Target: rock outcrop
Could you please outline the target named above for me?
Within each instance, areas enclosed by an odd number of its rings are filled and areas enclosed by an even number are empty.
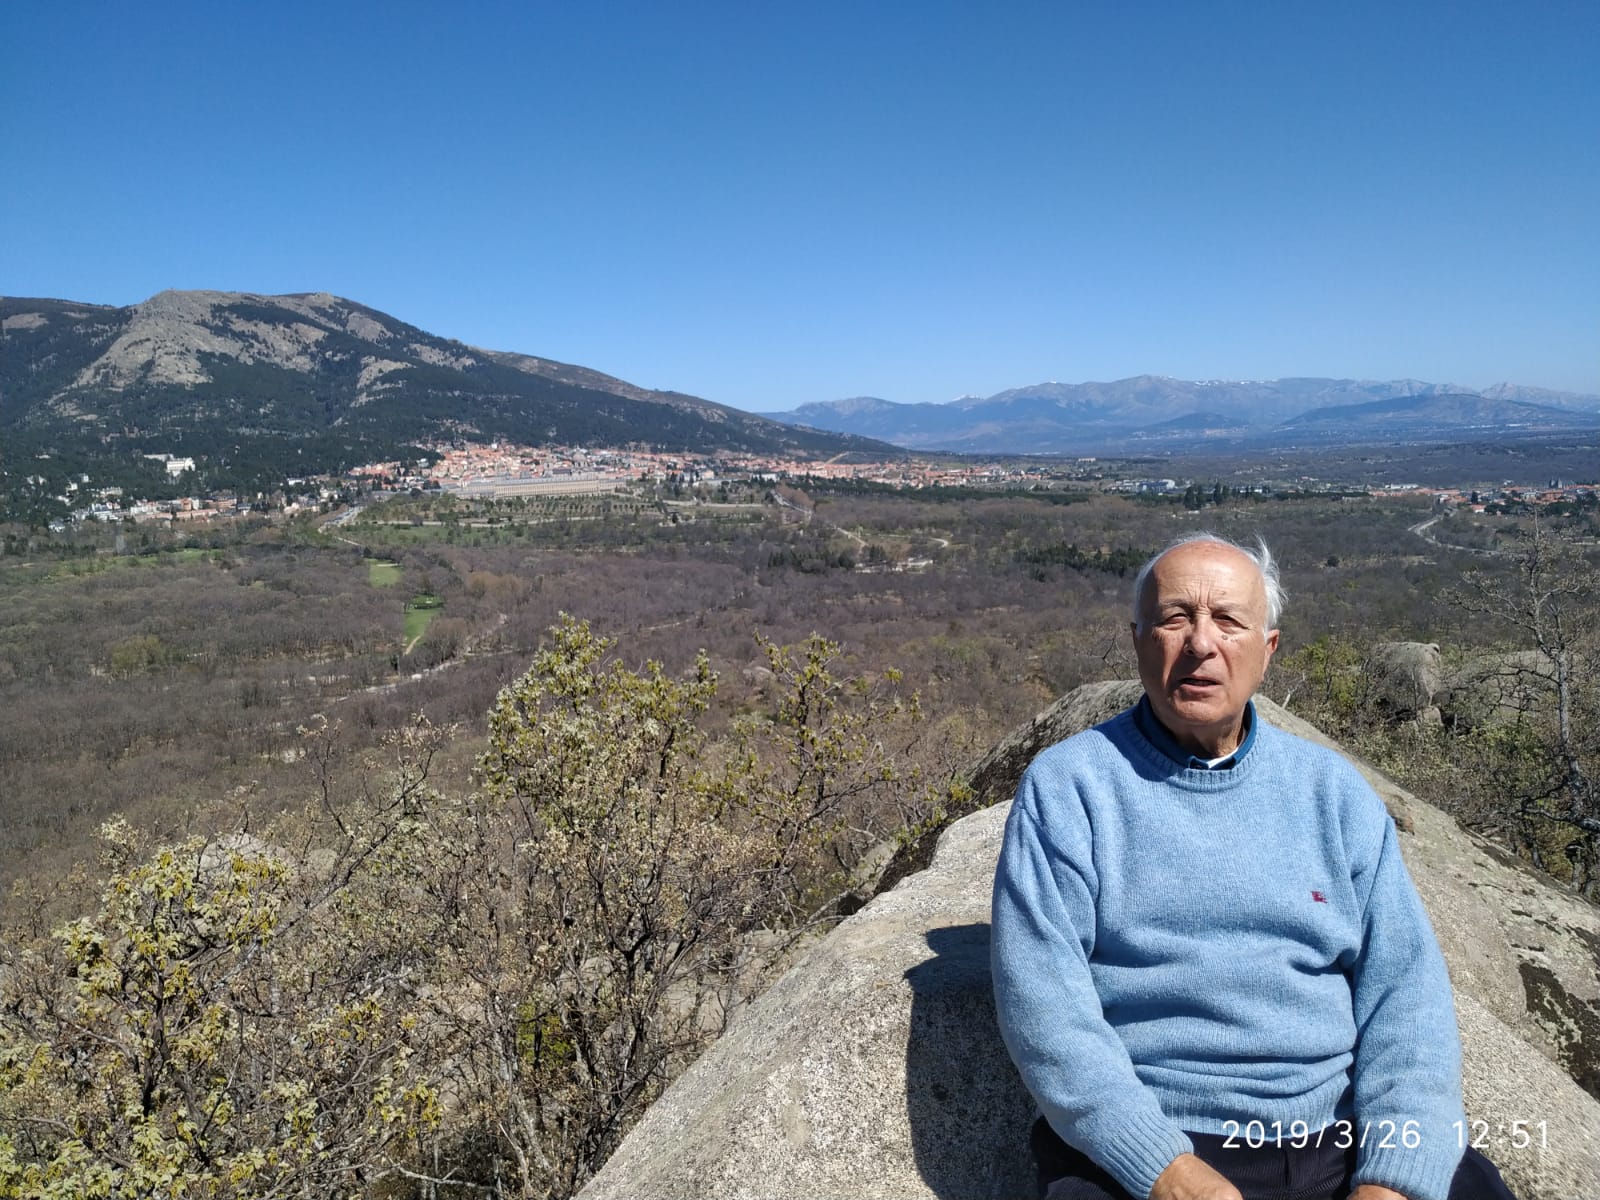
[[[731,1030],[667,1091],[582,1194],[584,1200],[937,1197],[964,1200],[1034,1195],[1025,1135],[1033,1110],[1001,1043],[993,1014],[988,967],[988,892],[1008,805],[999,803],[959,820],[943,833],[928,869],[906,875],[840,925],[739,1017]],[[1404,852],[1449,960],[1465,1049],[1465,1098],[1469,1118],[1487,1122],[1486,1148],[1522,1200],[1585,1200],[1600,1195],[1600,1105],[1573,1080],[1586,1075],[1592,1091],[1600,1002],[1600,912],[1560,893],[1359,762],[1400,823]],[[1126,706],[1137,693],[1136,684],[1101,684],[1075,691],[996,747],[974,771],[973,788],[984,799],[1007,799],[1023,768],[1037,750]],[[1257,702],[1265,719],[1325,744],[1319,732],[1267,702]],[[1512,1147],[1511,1122],[1527,1122],[1536,1143],[1524,1151]]]
[[[1414,717],[1431,707],[1443,677],[1439,645],[1431,643],[1405,642],[1388,642],[1373,645],[1363,666],[1376,700],[1396,717]]]

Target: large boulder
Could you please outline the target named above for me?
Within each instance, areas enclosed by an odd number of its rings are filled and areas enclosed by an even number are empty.
[[[956,822],[939,838],[928,868],[905,876],[827,936],[738,1018],[732,1029],[666,1092],[582,1193],[583,1200],[930,1197],[966,1200],[1034,1195],[1025,1137],[1033,1108],[1010,1064],[995,1026],[988,968],[989,887],[1008,806],[1001,802]],[[1488,1122],[1487,1149],[1523,1200],[1580,1200],[1600,1193],[1600,1106],[1572,1078],[1592,1069],[1600,995],[1600,912],[1553,889],[1359,761],[1406,831],[1401,844],[1450,962],[1465,1050],[1465,1097],[1469,1118]],[[1025,765],[1039,749],[1124,707],[1138,694],[1137,684],[1102,684],[1076,690],[995,748],[972,776],[980,797],[1008,797]],[[1268,702],[1257,701],[1264,719],[1326,744],[1318,732]],[[1545,1144],[1518,1152],[1510,1143],[1511,1122],[1529,1122]]]
[[[1373,645],[1363,666],[1374,699],[1387,711],[1398,717],[1413,717],[1430,708],[1443,678],[1440,651],[1438,644],[1411,642],[1386,642]]]

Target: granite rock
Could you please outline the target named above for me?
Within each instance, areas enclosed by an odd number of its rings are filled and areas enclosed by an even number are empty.
[[[926,864],[903,860],[877,897],[824,938],[737,1018],[732,1028],[663,1095],[582,1193],[583,1200],[707,1200],[936,1197],[952,1200],[1033,1196],[1026,1136],[1033,1108],[1005,1053],[995,1024],[988,967],[988,895],[1011,790],[1037,750],[1124,707],[1139,694],[1135,682],[1081,687],[1002,742],[973,770],[973,787],[990,805],[946,828]],[[1403,829],[1402,847],[1450,964],[1465,1052],[1464,1085],[1468,1117],[1481,1123],[1483,1146],[1523,1200],[1582,1200],[1600,1195],[1600,1104],[1574,1081],[1593,1069],[1600,1001],[1600,911],[1553,888],[1358,760]],[[1263,718],[1326,745],[1321,733],[1266,701],[1257,700]],[[1532,1145],[1515,1148],[1513,1122],[1525,1122]]]

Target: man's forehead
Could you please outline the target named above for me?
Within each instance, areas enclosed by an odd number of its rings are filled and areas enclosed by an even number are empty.
[[[1152,598],[1160,602],[1179,599],[1198,589],[1213,591],[1217,589],[1241,590],[1248,599],[1265,596],[1265,584],[1260,571],[1250,558],[1232,547],[1213,543],[1190,543],[1173,548],[1159,558],[1151,569]]]

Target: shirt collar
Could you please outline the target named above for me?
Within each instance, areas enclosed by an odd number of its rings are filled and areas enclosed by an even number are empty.
[[[1157,718],[1147,696],[1142,696],[1134,711],[1133,718],[1140,732],[1167,757],[1181,766],[1189,769],[1218,770],[1231,768],[1244,758],[1252,746],[1256,736],[1257,722],[1253,700],[1247,702],[1242,721],[1243,736],[1239,745],[1230,755],[1215,764],[1194,754],[1179,743]]]

